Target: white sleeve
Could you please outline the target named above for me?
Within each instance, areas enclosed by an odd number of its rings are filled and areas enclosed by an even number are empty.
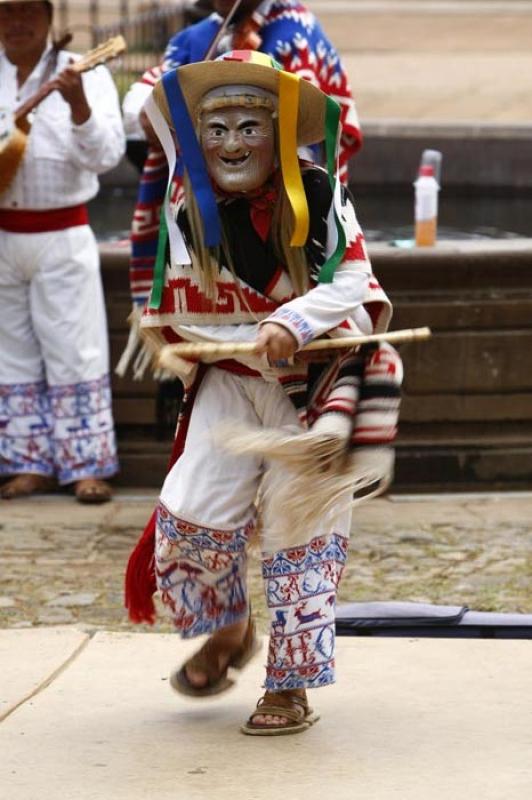
[[[145,134],[139,120],[139,116],[144,104],[154,88],[144,82],[135,82],[129,89],[124,98],[122,107],[125,133],[127,137],[133,139],[145,140]]]
[[[274,322],[288,329],[301,347],[310,341],[339,326],[349,317],[355,316],[358,325],[364,333],[372,331],[372,325],[368,315],[362,305],[367,296],[370,273],[361,270],[357,271],[346,270],[339,267],[336,272],[332,283],[321,283],[304,295],[282,305],[269,317],[261,323]]]
[[[373,327],[369,315],[363,306],[367,298],[372,270],[363,235],[351,203],[347,202],[343,209],[347,245],[342,263],[337,267],[331,283],[319,283],[305,294],[283,304],[269,317],[261,323],[274,322],[288,329],[301,347],[311,340],[333,330],[351,317],[363,333],[372,333]]]
[[[125,151],[125,138],[118,95],[114,82],[108,70],[102,65],[83,75],[83,85],[91,113],[89,119],[81,125],[72,124],[71,151],[68,159],[81,168],[97,174],[104,173],[117,165]]]

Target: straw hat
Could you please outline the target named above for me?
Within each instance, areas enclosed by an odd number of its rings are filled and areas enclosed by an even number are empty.
[[[196,120],[202,98],[213,89],[236,84],[256,87],[279,96],[282,76],[289,75],[272,58],[256,51],[235,51],[225,54],[214,61],[207,61],[186,65],[175,70],[174,75],[178,82],[192,120]],[[318,88],[303,79],[297,82],[299,99],[297,129],[297,145],[302,146],[314,144],[322,141],[325,137],[325,125],[327,96]],[[170,127],[174,127],[165,91],[161,83],[154,88],[154,99]]]

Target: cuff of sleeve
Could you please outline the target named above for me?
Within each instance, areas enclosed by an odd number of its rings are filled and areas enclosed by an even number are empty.
[[[89,142],[98,142],[100,133],[98,124],[93,111],[91,111],[91,114],[87,120],[80,125],[72,124],[72,129],[75,135],[81,137],[87,145]]]
[[[269,317],[261,323],[273,322],[286,328],[295,338],[300,348],[302,347],[314,338],[314,332],[304,317],[291,309],[284,307],[280,307]]]

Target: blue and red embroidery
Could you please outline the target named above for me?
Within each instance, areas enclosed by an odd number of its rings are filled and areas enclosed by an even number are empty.
[[[88,477],[106,478],[117,472],[117,462],[111,403],[110,377],[106,375],[99,379],[61,386],[48,386],[45,381],[12,385],[0,385],[0,475],[30,473],[50,476],[56,474],[60,483],[65,484]]]

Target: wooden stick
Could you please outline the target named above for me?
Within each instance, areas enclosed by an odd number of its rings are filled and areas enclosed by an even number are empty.
[[[185,342],[163,346],[159,356],[159,362],[161,366],[171,369],[172,357],[196,358],[219,356],[228,358],[238,355],[254,355],[256,346],[255,342]],[[431,329],[426,327],[411,329],[407,329],[380,334],[335,338],[322,338],[311,341],[299,351],[324,351],[350,348],[375,342],[383,342],[396,343],[421,340],[425,340],[431,336]]]

